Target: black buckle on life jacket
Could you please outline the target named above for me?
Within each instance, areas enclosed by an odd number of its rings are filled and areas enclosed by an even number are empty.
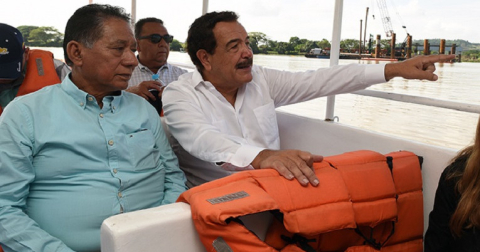
[[[317,240],[315,239],[308,239],[298,234],[294,234],[292,237],[288,237],[284,235],[281,235],[282,240],[283,240],[289,244],[294,244],[298,245],[301,249],[307,252],[316,252],[316,251],[313,247],[308,244],[310,242],[314,242]]]
[[[358,227],[354,229],[356,233],[360,235],[365,241],[364,244],[367,244],[371,246],[377,250],[380,250],[387,242],[393,235],[395,231],[395,223],[396,222],[392,221],[392,228],[390,233],[388,237],[382,242],[377,242],[375,238],[373,236],[373,228],[370,228],[370,237],[368,237],[362,233]]]
[[[317,240],[315,239],[308,239],[298,234],[294,234],[292,237],[284,236],[286,235],[281,235],[281,239],[285,241],[286,243],[291,244],[296,244],[298,247],[307,252],[316,252],[316,251],[313,247],[308,244],[310,242],[314,242]],[[273,210],[270,210],[270,213],[281,223],[283,223],[284,215],[284,214],[277,209]]]
[[[386,159],[387,164],[391,172],[393,172],[393,157],[389,156],[387,156]],[[423,162],[423,157],[417,155],[419,161],[420,167],[421,168],[422,168]]]

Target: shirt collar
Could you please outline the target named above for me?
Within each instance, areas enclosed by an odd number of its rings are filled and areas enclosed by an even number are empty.
[[[67,94],[73,98],[78,105],[84,109],[90,103],[94,102],[95,98],[91,95],[80,89],[71,81],[70,76],[71,78],[71,73],[64,78],[61,84],[62,88]],[[123,91],[119,91],[111,95],[104,97],[104,107],[104,109],[107,105],[113,114],[117,108],[118,109],[121,100],[123,96]],[[107,104],[105,102],[109,103]]]
[[[148,67],[142,64],[138,58],[138,57],[137,55],[138,65],[137,67],[142,71],[146,71],[152,74],[154,74]],[[158,74],[161,70],[165,69],[169,69],[170,67],[170,65],[167,61],[165,64],[161,66],[157,72]]]
[[[194,69],[192,77],[193,83],[195,87],[201,84],[204,84],[209,83],[212,87],[213,85],[209,82],[204,80],[202,75],[201,74],[198,69]]]

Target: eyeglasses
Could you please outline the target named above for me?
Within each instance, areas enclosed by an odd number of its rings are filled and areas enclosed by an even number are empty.
[[[137,39],[150,39],[151,42],[155,44],[159,43],[163,39],[164,39],[166,43],[171,43],[173,40],[173,36],[172,36],[168,34],[161,36],[163,35],[157,34],[153,34],[146,36],[142,36]]]

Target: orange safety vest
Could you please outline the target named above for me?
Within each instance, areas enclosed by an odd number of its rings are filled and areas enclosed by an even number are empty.
[[[28,56],[26,75],[16,95],[18,97],[30,93],[34,92],[46,86],[56,84],[61,82],[59,77],[56,71],[54,61],[54,57],[52,53],[48,51],[33,49],[29,50],[29,58]],[[3,110],[0,105],[0,116]]]
[[[295,180],[290,181],[282,177],[273,169],[245,171],[195,187],[183,193],[177,201],[191,204],[192,218],[201,240],[208,251],[346,251],[350,252],[387,251],[423,251],[423,202],[421,168],[421,158],[408,151],[394,152],[384,155],[371,151],[362,150],[324,158],[322,162],[314,163],[313,167],[320,182],[318,187],[309,186],[303,187]],[[276,217],[269,228],[264,242],[248,230],[236,217],[269,211]]]

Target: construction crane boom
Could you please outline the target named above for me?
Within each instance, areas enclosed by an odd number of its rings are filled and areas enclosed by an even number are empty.
[[[380,12],[383,25],[384,29],[385,32],[387,37],[391,37],[393,33],[393,30],[390,17],[388,11],[385,0],[377,0],[377,2]]]

